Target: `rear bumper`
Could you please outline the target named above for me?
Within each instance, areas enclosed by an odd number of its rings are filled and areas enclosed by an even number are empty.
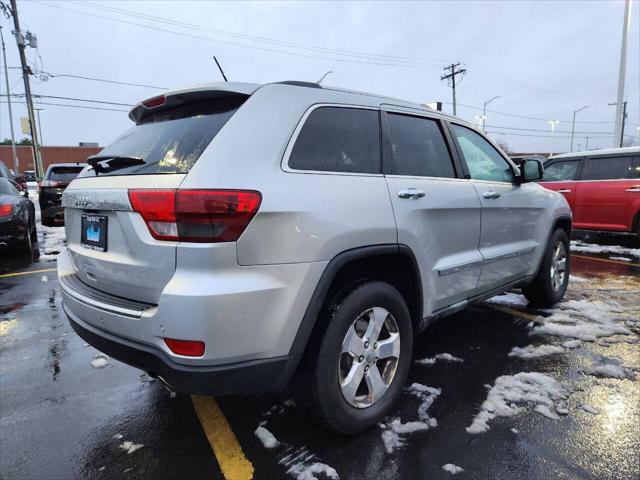
[[[122,338],[95,328],[78,318],[63,303],[63,308],[75,332],[88,343],[109,356],[122,362],[160,377],[174,389],[179,392],[191,394],[214,395],[222,395],[266,392],[285,388],[296,363],[290,356],[276,358],[250,361],[212,367],[183,365],[174,362],[158,349]]]

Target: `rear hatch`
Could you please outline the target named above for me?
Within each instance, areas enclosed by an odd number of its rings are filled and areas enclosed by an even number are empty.
[[[179,95],[156,97],[135,107],[130,115],[137,123],[114,142],[89,160],[90,164],[65,191],[62,202],[65,209],[67,245],[79,280],[101,291],[122,297],[149,303],[157,304],[163,289],[176,270],[176,242],[169,238],[159,239],[148,223],[132,206],[131,190],[156,190],[168,192],[177,189],[184,178],[217,134],[248,97],[246,93],[225,91],[196,91],[195,94],[183,93]]]

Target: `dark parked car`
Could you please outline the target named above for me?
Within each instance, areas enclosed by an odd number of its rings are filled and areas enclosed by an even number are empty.
[[[80,173],[86,165],[79,163],[62,163],[49,166],[45,174],[43,179],[39,184],[39,202],[41,210],[41,221],[44,226],[59,226],[64,225],[64,210],[61,205],[62,194],[71,181]]]
[[[37,178],[34,170],[25,170],[23,173],[23,174],[25,181],[30,182],[35,182]]]
[[[26,253],[32,254],[33,248],[33,244],[37,242],[37,238],[35,222],[35,208],[33,203],[21,193],[17,189],[11,182],[4,178],[0,178],[0,251],[10,247],[15,247]]]
[[[0,178],[4,178],[8,181],[18,189],[18,191],[23,191],[27,190],[26,181],[23,176],[17,176],[3,163],[5,162],[0,161]]]

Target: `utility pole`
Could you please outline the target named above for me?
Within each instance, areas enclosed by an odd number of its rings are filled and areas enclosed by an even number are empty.
[[[549,157],[553,156],[554,144],[554,137],[555,127],[561,122],[557,120],[549,120],[548,122],[551,128],[551,146],[550,153]]]
[[[623,106],[624,88],[625,84],[626,66],[627,34],[631,20],[631,0],[626,0],[623,25],[621,50],[619,72],[615,124],[615,129],[614,146],[622,146],[622,135],[624,119]]]
[[[20,28],[16,0],[11,0],[11,6],[15,29],[14,34],[15,35],[20,57],[25,90],[32,141],[32,147],[36,176],[42,176],[44,172],[41,158],[39,148],[38,134],[36,126],[36,120],[34,112],[29,76],[31,72],[26,60],[25,49],[25,36],[21,33]]]
[[[14,172],[17,176],[19,172],[19,163],[16,149],[15,140],[12,111],[11,102],[11,98],[8,75],[6,55],[4,39],[2,32],[2,26],[0,26],[0,37],[2,49],[6,84],[7,95],[7,99],[9,118],[11,137],[11,142],[13,158]]]
[[[454,64],[450,64],[442,69],[446,71],[450,71],[450,73],[441,76],[441,80],[445,80],[451,79],[452,84],[453,102],[453,115],[455,116],[457,112],[456,109],[456,75],[463,75],[466,73],[466,69],[462,69],[458,68],[456,71],[456,67],[460,67],[460,62]]]
[[[43,131],[41,125],[40,112],[45,109],[35,107],[34,110],[36,111],[37,115],[37,122],[39,131],[40,141],[40,146],[44,145],[43,136]]]
[[[616,131],[614,139],[614,147],[623,147],[625,125],[626,121],[626,115],[627,101],[622,102],[622,103],[622,112],[621,123],[619,133]],[[607,105],[611,106],[615,105],[618,111],[618,103],[610,103]],[[618,127],[616,123],[616,130]]]
[[[589,138],[591,137],[585,137],[586,143],[585,147],[585,151],[588,151],[589,150],[588,146],[589,148]]]
[[[575,132],[575,122],[576,114],[583,110],[587,108],[589,108],[589,106],[583,106],[573,112],[572,132],[571,135],[571,143],[570,152],[573,152],[574,132]]]

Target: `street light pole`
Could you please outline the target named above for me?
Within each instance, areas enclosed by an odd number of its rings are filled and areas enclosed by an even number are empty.
[[[494,100],[503,97],[499,95],[491,98],[483,103],[482,129],[485,134],[486,132],[486,106]]]
[[[583,106],[573,112],[572,132],[571,135],[571,145],[570,150],[572,153],[573,149],[574,136],[575,126],[575,122],[576,114],[583,110],[587,108],[589,108],[589,106]]]
[[[614,147],[619,147],[622,143],[622,134],[624,118],[623,107],[624,87],[625,83],[626,67],[627,39],[627,34],[631,20],[631,0],[626,0],[625,6],[620,59],[618,85],[615,120],[615,126]]]
[[[548,122],[551,128],[551,142],[550,157],[553,156],[554,144],[554,138],[555,126],[559,124],[561,122],[557,120],[549,120]]]

